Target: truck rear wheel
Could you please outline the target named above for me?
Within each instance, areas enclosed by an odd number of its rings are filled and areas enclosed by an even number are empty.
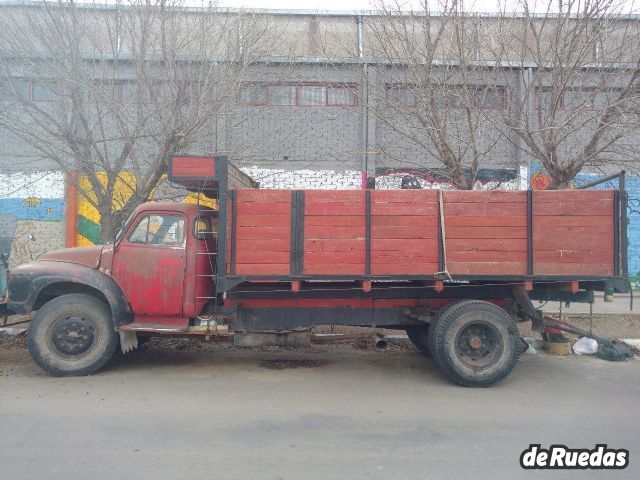
[[[431,356],[429,346],[429,324],[423,325],[414,325],[406,327],[406,332],[409,339],[425,356]]]
[[[436,362],[449,378],[461,385],[469,387],[487,387],[495,384],[504,379],[516,365],[518,357],[518,344],[520,337],[516,326],[510,315],[501,308],[489,302],[474,300],[468,300],[453,304],[444,310],[431,324],[429,343],[431,353]]]
[[[56,298],[45,304],[37,313],[31,323],[28,334],[28,347],[33,360],[45,371],[54,376],[66,376],[87,375],[98,370],[111,358],[118,344],[118,336],[114,329],[110,311],[107,305],[94,297],[82,294],[68,294]]]

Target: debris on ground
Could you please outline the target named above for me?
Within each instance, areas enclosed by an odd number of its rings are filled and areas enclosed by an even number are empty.
[[[572,348],[573,352],[578,355],[593,355],[597,353],[599,347],[598,343],[595,339],[587,337],[582,337],[577,341],[575,342]]]

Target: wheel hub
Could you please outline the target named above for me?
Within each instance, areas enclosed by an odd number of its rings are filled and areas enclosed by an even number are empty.
[[[94,329],[81,317],[67,317],[57,322],[52,331],[51,340],[56,349],[60,352],[66,355],[77,355],[86,352],[92,345],[94,341]]]
[[[472,336],[469,340],[468,342],[470,347],[475,350],[479,349],[482,345],[482,341],[479,337],[475,336]]]
[[[494,363],[499,356],[500,345],[499,336],[495,328],[486,323],[480,322],[474,322],[462,329],[458,335],[456,343],[457,351],[461,360],[468,365],[474,368],[484,368]]]

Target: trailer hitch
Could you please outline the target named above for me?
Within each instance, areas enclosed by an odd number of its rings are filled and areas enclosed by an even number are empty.
[[[562,321],[545,316],[543,320],[544,326],[553,328],[580,336],[594,339],[598,344],[598,348],[597,357],[611,361],[623,361],[634,356],[632,349],[627,345],[621,342],[603,336],[595,335],[587,331]]]

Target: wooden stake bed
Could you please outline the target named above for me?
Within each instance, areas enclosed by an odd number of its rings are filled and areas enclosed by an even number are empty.
[[[229,164],[224,157],[216,157],[214,166],[207,160],[201,163],[208,173],[199,177],[193,164],[181,157],[171,165],[190,164],[191,168],[173,169],[170,179],[191,189],[216,194],[220,201],[219,239],[218,272],[219,291],[225,291],[245,281],[358,280],[365,282],[379,279],[467,281],[561,281],[601,281],[626,279],[626,227],[622,227],[621,212],[626,211],[626,195],[613,190],[507,191],[374,190],[322,191],[262,190],[254,188],[228,189]],[[254,185],[233,167],[234,183]]]

